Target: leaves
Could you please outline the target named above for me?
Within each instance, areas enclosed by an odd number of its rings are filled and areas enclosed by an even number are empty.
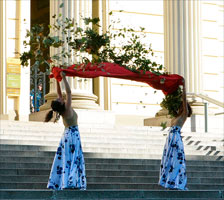
[[[64,3],[61,3],[59,7],[61,8],[64,7]]]
[[[62,14],[57,15],[59,16],[53,15],[54,23],[49,25],[37,24],[32,27],[30,31],[27,31],[26,37],[31,40],[28,42],[24,41],[24,47],[31,47],[30,53],[24,52],[20,58],[23,64],[28,66],[28,62],[32,57],[34,61],[38,60],[40,65],[45,63],[47,68],[51,65],[66,65],[68,64],[62,61],[67,59],[64,58],[70,58],[72,55],[80,58],[80,63],[85,63],[90,62],[95,63],[106,62],[110,62],[118,64],[134,72],[145,74],[146,71],[150,71],[159,76],[163,70],[163,66],[151,60],[153,53],[151,45],[143,44],[141,35],[138,32],[142,33],[145,29],[141,26],[139,32],[129,27],[124,27],[115,32],[109,30],[105,33],[100,33],[93,28],[94,25],[100,27],[100,18],[83,18],[83,21],[86,26],[83,28],[78,26],[78,23],[74,22],[74,19],[68,18],[63,18]],[[53,48],[58,49],[56,54],[50,57],[48,52],[49,48]],[[114,41],[121,41],[120,47],[114,46],[117,45]],[[59,34],[53,36],[50,33],[51,31]],[[60,6],[61,9],[64,5],[63,3]],[[112,24],[108,27],[113,28]],[[53,61],[50,63],[47,61],[49,60]],[[112,12],[108,14],[112,14]]]
[[[170,117],[176,117],[178,114],[179,109],[182,103],[182,91],[180,87],[177,90],[171,94],[166,95],[163,99],[160,105],[161,105],[161,107],[166,109],[168,110],[168,114],[172,116]]]
[[[167,121],[163,122],[161,122],[160,127],[161,125],[162,129],[161,131],[165,130],[167,127]]]

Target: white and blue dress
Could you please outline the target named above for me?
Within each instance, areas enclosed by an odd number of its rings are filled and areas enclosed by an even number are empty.
[[[159,185],[160,185],[166,188],[173,189],[183,190],[187,190],[186,186],[187,182],[186,167],[186,162],[185,158],[184,147],[181,136],[181,131],[180,133],[181,128],[178,126],[172,126],[170,130],[165,144],[160,168],[160,174]]]
[[[51,171],[48,183],[47,188],[56,190],[71,189],[75,189],[86,190],[87,185],[86,181],[85,164],[82,148],[81,143],[79,130],[77,125],[65,127],[64,133],[60,141],[59,146],[55,155],[54,161],[52,165]]]

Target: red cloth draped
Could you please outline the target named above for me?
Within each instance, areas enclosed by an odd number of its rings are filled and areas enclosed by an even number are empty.
[[[60,72],[63,71],[66,73],[66,76],[76,76],[84,78],[95,78],[101,76],[105,77],[109,77],[125,79],[141,82],[147,83],[147,84],[155,89],[162,90],[165,95],[170,94],[178,89],[178,86],[183,84],[182,81],[183,77],[179,75],[175,74],[167,75],[157,75],[151,72],[145,72],[145,73],[141,70],[139,70],[139,73],[135,72],[133,72],[117,64],[111,63],[103,63],[97,64],[87,63],[89,64],[74,65],[70,66],[66,69],[62,69],[58,67],[53,67],[52,72],[52,73],[49,78],[54,78],[58,81],[62,81],[62,77],[60,76]]]

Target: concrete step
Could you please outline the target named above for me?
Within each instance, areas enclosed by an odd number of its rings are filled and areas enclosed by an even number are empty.
[[[80,124],[79,126],[81,134],[83,132],[90,133],[101,133],[111,135],[109,134],[114,134],[118,133],[123,135],[127,133],[128,134],[132,133],[130,134],[145,135],[160,135],[166,133],[168,130],[161,132],[161,127],[151,127],[129,126],[110,126],[107,124],[100,124],[88,123],[90,124],[84,123],[86,124]],[[52,123],[32,122],[21,122],[15,121],[11,122],[2,120],[0,120],[0,124],[1,126],[0,133],[2,129],[3,130],[5,131],[9,130],[13,131],[14,130],[20,130],[24,132],[28,131],[29,132],[33,131],[31,132],[34,134],[42,134],[42,132],[45,134],[51,134],[53,129],[55,135],[61,135],[64,129],[63,125],[62,123],[58,123],[56,124]],[[182,131],[182,136],[186,136],[195,137],[195,136],[201,139],[206,138],[213,138],[213,139],[217,137],[221,139],[223,139],[223,132],[211,132],[207,133],[201,132],[188,132],[184,131],[183,133]]]
[[[107,130],[107,132],[102,132],[104,131],[98,129],[94,130],[85,129],[80,131],[81,133],[81,137],[84,138],[95,138],[126,139],[137,139],[160,140],[165,140],[168,133],[168,132],[155,131],[150,133],[146,132],[145,133],[140,131],[138,132],[125,132],[121,129],[122,130]],[[36,140],[34,139],[41,140],[45,140],[52,141],[52,139],[56,141],[59,141],[62,135],[62,131],[60,132],[55,132],[55,130],[53,134],[51,130],[51,132],[46,130],[42,131],[24,130],[23,129],[19,130],[18,129],[12,130],[7,130],[1,129],[0,132],[0,138],[3,139],[15,139],[26,138],[30,140]],[[198,134],[190,135],[193,133],[182,133],[182,137],[184,142],[189,144],[196,143],[194,144],[201,143],[212,143],[218,145],[221,143],[223,144],[224,140],[224,136],[223,135],[217,136],[210,134],[209,135],[205,134]]]
[[[160,147],[156,148],[156,146],[153,148],[139,148],[134,145],[133,145],[132,149],[131,147],[127,148],[124,144],[122,148],[122,145],[117,147],[114,146],[114,148],[112,147],[107,148],[106,145],[103,147],[97,147],[97,145],[92,145],[94,146],[87,147],[83,144],[83,151],[86,152],[106,153],[111,153],[130,154],[144,154],[148,155],[157,154],[162,155],[163,151],[163,147]],[[185,148],[185,154],[188,155],[196,155],[219,156],[223,156],[224,152],[222,151],[210,150],[213,148],[207,148],[207,150],[198,150],[193,148],[187,149],[189,148]],[[52,152],[47,152],[43,151],[39,152],[33,151],[13,151],[14,152],[14,156],[18,155],[19,156],[51,156],[55,154]],[[2,155],[6,156],[11,155],[12,151],[7,151],[0,150],[1,154]]]
[[[90,151],[92,152],[84,152],[84,157],[87,158],[91,158],[118,159],[161,159],[162,154],[150,154],[124,153],[102,153],[96,152]],[[218,156],[210,155],[212,156],[204,155],[186,155],[186,160],[193,160],[198,161],[196,160],[203,161],[224,161],[224,157],[222,156]],[[19,162],[52,162],[52,159],[54,158],[42,157],[27,157],[23,158],[19,157],[15,157],[16,161]],[[0,162],[10,161],[10,157],[8,161],[7,159],[9,158],[5,157],[0,157]]]
[[[106,136],[108,135],[102,135],[99,137],[95,136],[94,134],[90,134],[87,136],[81,134],[81,139],[84,145],[85,144],[93,143],[98,144],[96,143],[115,145],[117,144],[134,145],[132,144],[139,145],[147,146],[152,145],[158,145],[162,146],[165,144],[166,138],[165,136],[157,137],[150,136],[146,137],[140,137],[119,135],[118,134],[116,138],[114,134],[109,137]],[[50,136],[46,135],[42,136],[34,135],[25,135],[21,134],[19,135],[5,134],[1,134],[0,137],[0,144],[21,144],[25,145],[26,144],[35,145],[40,144],[50,146],[57,146],[60,140],[61,136],[55,137],[57,136]],[[210,147],[214,149],[224,150],[223,146],[224,142],[221,140],[202,140],[192,139],[186,138],[186,141],[184,138],[183,141],[185,146],[194,146],[198,148],[199,149],[208,148]]]
[[[186,200],[203,199],[210,200],[214,199],[218,200],[223,198],[224,192],[221,190],[209,191],[211,190],[203,191],[165,191],[135,190],[96,190],[98,191],[92,190],[81,191],[69,190],[61,191],[39,190],[9,190],[11,189],[6,190],[0,189],[0,199],[18,199],[16,200],[23,199],[59,199],[57,200],[66,199],[98,199],[96,200],[103,199],[109,199],[111,200],[116,199],[120,199],[124,200],[127,199],[131,199],[135,200],[140,199],[163,200],[161,199],[172,200],[184,199]]]
[[[92,164],[124,164],[129,165],[127,164],[134,165],[160,165],[161,160],[143,159],[112,159],[94,158],[86,157],[84,161],[88,164],[94,163]],[[196,161],[186,160],[187,165],[190,166],[200,166],[198,165],[205,166],[217,166],[224,167],[224,162],[218,161]],[[34,156],[32,154],[33,151],[31,151],[31,154],[25,156],[21,155],[15,155],[14,153],[14,157],[19,157],[20,161],[22,161],[19,163],[32,164],[38,164],[36,163],[43,164],[45,163],[39,163]],[[47,152],[45,153],[50,153],[49,156],[39,156],[42,157],[47,157],[45,158],[51,157],[52,161],[55,154],[56,153],[51,152]],[[9,161],[11,160],[3,159],[6,160],[0,163],[2,163],[7,162],[8,164],[12,163],[16,163],[16,161],[15,160]],[[34,159],[33,158],[32,162],[26,162],[26,159],[30,157],[34,157]],[[0,157],[7,158],[7,156],[1,155],[2,151],[0,151]],[[25,159],[24,160],[20,159],[20,157],[25,157]]]
[[[98,140],[94,138],[93,141],[89,141],[90,139],[87,141],[84,140],[82,143],[83,145],[83,149],[85,152],[106,153],[123,153],[127,154],[131,153],[136,154],[155,154],[156,151],[156,153],[161,155],[163,151],[163,147],[161,144],[160,148],[158,145],[158,149],[153,149],[149,148],[152,141],[148,144],[148,149],[137,149],[138,145],[136,148],[126,148],[121,146],[120,144],[120,148],[112,148],[114,147],[109,148],[101,147],[103,148],[95,147],[96,146],[90,147],[86,147],[85,144],[88,144],[88,141],[93,145],[97,145]],[[213,150],[217,148],[216,147],[212,147],[210,146],[204,147],[201,145],[195,148],[191,147],[190,148],[189,150],[186,145],[185,154],[194,155],[208,155],[220,156],[224,156],[224,152],[221,148],[216,150]],[[29,140],[12,140],[14,139],[9,140],[5,140],[1,139],[0,144],[23,145],[40,145],[44,146],[44,145],[57,147],[59,142],[57,141],[49,141]],[[135,142],[130,140],[129,140],[129,146],[131,143],[135,146],[138,141]],[[110,142],[108,140],[105,144],[105,145]],[[119,140],[119,143],[123,141]],[[118,142],[117,140],[113,140],[117,142]],[[86,146],[91,146],[90,144]],[[127,141],[128,140],[124,141],[127,142]],[[142,144],[145,145],[145,143]],[[161,141],[156,141],[159,142]]]
[[[159,170],[122,170],[116,169],[118,170],[110,169],[88,169],[87,167],[86,171],[87,177],[97,176],[98,177],[111,177],[109,176],[118,177],[122,176],[125,177],[157,177],[157,182],[158,180],[159,174]],[[48,166],[45,168],[38,168],[38,164],[36,168],[16,168],[18,169],[12,168],[5,168],[1,167],[0,170],[1,174],[0,177],[5,176],[36,176],[42,176],[46,175],[48,177],[50,173],[50,167]],[[189,169],[188,168],[187,174],[188,178],[200,178],[204,179],[209,180],[213,178],[219,178],[219,180],[223,180],[224,176],[223,175],[223,171],[193,171]],[[4,179],[0,179],[0,183],[2,180]]]
[[[98,129],[88,128],[82,127],[84,128],[79,128],[80,130],[81,135],[86,136],[103,137],[107,136],[108,137],[121,137],[125,138],[130,137],[136,138],[145,137],[143,138],[151,137],[160,138],[158,139],[165,137],[168,133],[168,131],[143,130],[125,131],[122,128],[118,129]],[[43,130],[39,128],[36,127],[36,131],[33,127],[31,130],[22,128],[21,129],[15,128],[14,129],[10,128],[1,128],[0,131],[0,135],[18,135],[37,136],[41,137],[44,136],[48,136],[61,137],[62,134],[64,129],[61,126],[59,129],[52,131],[52,127],[51,129],[47,128],[44,127]],[[181,134],[184,140],[207,140],[222,140],[224,139],[222,134],[218,135],[211,134],[205,133],[195,133],[183,132]]]
[[[116,183],[102,182],[98,183],[94,182],[89,182],[88,180],[88,186],[87,184],[88,189],[100,190],[104,189],[104,190],[108,189],[109,190],[134,190],[145,190],[143,189],[150,190],[166,190],[160,186],[156,183],[122,183],[118,182]],[[17,182],[5,183],[1,182],[0,184],[0,188],[3,189],[45,189],[47,186],[47,182],[40,182],[36,183],[30,182],[23,182],[25,183]],[[209,190],[212,186],[212,190],[224,190],[224,188],[223,184],[209,184],[203,183],[205,184],[188,184],[187,186],[189,190]]]
[[[148,141],[143,140],[137,140],[139,142],[143,141],[141,142],[143,143],[134,143],[136,139],[131,140],[129,137],[129,139],[124,141],[120,141],[120,138],[116,139],[112,137],[109,141],[108,137],[106,141],[105,137],[103,138],[90,138],[82,137],[82,145],[84,148],[87,147],[99,147],[106,148],[104,147],[116,148],[120,147],[121,148],[132,148],[134,147],[140,149],[163,149],[165,142],[165,138],[161,138],[160,140],[153,138]],[[6,140],[12,142],[18,141],[18,143],[23,142],[39,141],[40,142],[42,140],[46,143],[47,140],[48,144],[54,145],[59,143],[60,138],[57,138],[51,139],[51,137],[47,138],[46,136],[41,137],[37,136],[26,136],[24,138],[21,134],[21,136],[5,135],[4,136],[0,136],[1,142],[2,143]],[[224,153],[224,149],[223,142],[212,142],[212,144],[207,145],[207,143],[194,141],[183,141],[185,146],[185,149],[194,150],[215,151],[223,151]],[[51,142],[54,141],[53,143]]]
[[[109,176],[116,177],[122,177],[120,176],[127,177],[157,177],[157,183],[159,175],[159,171],[157,170],[111,170],[103,169],[105,170],[91,169],[92,170],[86,169],[86,172],[87,178],[92,176],[97,177],[111,177]],[[20,170],[16,170],[7,168],[2,168],[0,171],[2,172],[1,177],[6,176],[20,176],[25,177],[29,176],[36,177],[40,176],[41,177],[45,177],[43,176],[49,177],[50,172],[50,168],[43,169],[39,170],[38,168],[34,169],[24,168]],[[207,171],[199,172],[201,171],[188,171],[187,173],[187,177],[190,178],[205,178],[209,180],[209,178],[223,178],[223,171],[219,172],[219,171],[215,172]],[[5,172],[1,171],[5,170]],[[214,184],[213,181],[212,184]]]
[[[51,152],[55,152],[57,148],[56,146],[44,146],[34,145],[36,146],[30,145],[11,145],[7,144],[3,145],[4,144],[0,145],[0,155],[4,155],[6,153],[4,152],[9,152],[10,155],[12,151],[15,152],[16,156],[20,154],[20,156],[25,155],[26,155],[26,157],[32,156],[36,153],[41,154],[41,152],[49,152],[49,155],[52,156],[56,154]],[[160,162],[161,156],[158,158],[160,160],[156,160],[148,159],[153,155],[147,155],[146,159],[102,159],[101,158],[101,162],[117,162],[115,163],[122,162],[133,162],[133,160],[137,163],[149,163],[156,162],[156,163]],[[98,155],[97,158],[98,162],[101,157],[103,157],[103,154],[85,153],[85,158],[91,160],[95,162],[95,158],[92,157]],[[210,164],[214,165],[214,163],[213,161],[209,162],[210,161],[206,162],[206,165]],[[190,164],[192,164],[200,162],[202,161],[198,160],[196,162],[195,158],[194,161]],[[223,166],[224,164],[221,162],[218,163]],[[215,157],[218,159],[216,160],[220,160],[219,157]],[[186,161],[189,162],[190,162],[191,159],[190,159]],[[21,154],[16,152],[18,151],[22,153]],[[203,164],[205,162],[202,158],[203,162],[202,160]],[[43,153],[46,154],[48,153]]]
[[[20,156],[9,156],[11,157],[5,156],[0,156],[0,162],[26,162],[35,163],[39,162],[44,163],[52,163],[53,159],[53,156],[49,157],[39,156],[24,156],[26,157]],[[161,159],[161,155],[145,155],[145,157],[146,158],[142,158],[144,155],[139,154],[108,154],[98,153],[100,154],[89,152],[91,153],[84,153],[85,158],[123,158],[124,156],[124,159],[129,157],[130,160],[130,158],[135,159],[135,155],[137,159],[160,159]],[[186,160],[201,160],[209,161],[223,161],[223,157],[213,156],[186,156]]]
[[[157,170],[159,173],[159,165],[128,165],[122,164],[124,165],[118,164],[113,164],[115,165],[109,164],[95,164],[91,163],[91,164],[86,163],[86,169],[91,170],[112,170],[129,171],[134,170],[143,171],[147,170],[152,171]],[[3,166],[0,168],[1,174],[5,174],[4,170],[7,171],[8,174],[20,174],[24,172],[26,173],[26,169],[31,171],[39,170],[41,173],[41,170],[50,170],[51,166],[51,164],[46,164],[41,167],[36,168],[38,167],[32,168],[26,167],[22,168],[24,166],[23,165],[19,163],[14,165],[15,166],[10,167],[10,165],[8,166],[4,166],[1,162],[1,166]],[[223,167],[219,166],[206,166],[208,167],[202,166],[193,166],[189,165],[187,166],[188,172],[193,172],[197,171],[204,172],[210,172],[208,171],[215,172],[223,172],[224,174],[224,170]],[[21,166],[20,167],[20,168],[16,168],[17,165]],[[31,164],[27,166],[34,166]],[[14,164],[13,162],[12,166]],[[46,165],[46,169],[45,167]]]
[[[101,182],[108,183],[130,183],[137,184],[135,183],[146,184],[153,184],[158,182],[159,178],[159,176],[148,176],[150,177],[142,176],[134,176],[130,175],[132,176],[115,176],[117,177],[111,176],[87,176],[88,183],[103,183]],[[20,183],[29,182],[33,183],[46,182],[48,181],[49,176],[45,175],[46,176],[34,176],[12,175],[0,175],[0,183]],[[215,177],[211,178],[205,177],[197,177],[191,178],[193,177],[188,177],[188,184],[206,184],[210,185],[219,184],[224,184],[224,177],[220,178],[221,177]]]

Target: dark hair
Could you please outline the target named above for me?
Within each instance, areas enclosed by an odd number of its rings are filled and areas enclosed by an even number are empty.
[[[192,109],[189,103],[187,102],[188,116],[189,117],[191,117],[192,113]]]
[[[56,113],[56,117],[54,121],[55,122],[59,120],[60,116],[65,110],[65,103],[61,104],[62,103],[56,100],[55,100],[51,102],[51,106],[52,110],[51,110],[46,114],[45,118],[45,122],[48,122],[52,119],[53,115],[53,111],[57,112]]]

